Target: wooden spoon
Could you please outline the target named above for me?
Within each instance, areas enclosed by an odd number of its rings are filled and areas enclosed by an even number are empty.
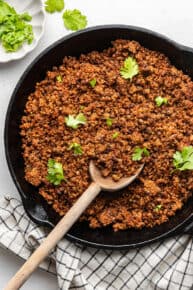
[[[89,205],[95,198],[100,192],[101,190],[106,191],[112,192],[117,191],[127,186],[136,179],[142,170],[144,165],[141,166],[136,173],[136,174],[130,177],[120,179],[118,182],[114,182],[111,177],[105,178],[102,177],[100,172],[95,166],[93,161],[90,161],[89,168],[90,175],[93,181],[88,188],[80,197],[70,209],[67,213],[59,222],[49,234],[42,244],[38,247],[27,261],[23,265],[20,269],[13,277],[8,283],[4,290],[15,290],[19,289],[30,276],[43,260],[48,256],[51,251],[63,237],[77,220]]]

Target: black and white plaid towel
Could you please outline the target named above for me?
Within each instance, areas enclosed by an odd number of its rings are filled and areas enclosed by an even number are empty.
[[[59,289],[98,290],[108,290],[147,289],[190,290],[193,283],[193,237],[186,235],[181,237],[171,238],[163,242],[156,243],[146,247],[135,250],[123,251],[100,250],[87,247],[78,246],[64,239],[58,244],[55,250],[50,257],[40,265],[47,271],[57,275]],[[47,234],[47,230],[34,224],[26,215],[20,201],[12,197],[0,198],[0,245],[7,248],[24,259],[27,259],[35,248],[42,242]]]

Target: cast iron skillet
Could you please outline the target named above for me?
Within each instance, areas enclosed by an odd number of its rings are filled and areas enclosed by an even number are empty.
[[[178,44],[159,34],[142,28],[122,25],[105,25],[91,28],[75,33],[69,35],[56,42],[39,55],[29,66],[19,81],[14,91],[10,101],[6,117],[5,126],[5,149],[8,165],[13,179],[21,196],[25,210],[31,219],[39,225],[48,226],[52,226],[58,221],[58,216],[49,208],[44,200],[37,193],[37,189],[25,181],[24,176],[24,164],[22,156],[21,143],[19,132],[20,119],[23,114],[27,97],[34,89],[36,83],[44,78],[47,70],[51,70],[53,66],[61,65],[64,55],[78,56],[82,53],[87,53],[93,50],[101,51],[111,45],[111,41],[120,38],[139,41],[144,46],[150,49],[159,51],[165,54],[175,66],[193,78],[193,50]],[[168,222],[150,229],[135,230],[131,229],[114,233],[110,227],[99,229],[90,229],[86,223],[76,223],[67,235],[68,238],[76,242],[95,247],[111,249],[122,249],[139,247],[172,235],[182,233],[193,233],[193,202],[190,198],[181,211],[179,211]]]

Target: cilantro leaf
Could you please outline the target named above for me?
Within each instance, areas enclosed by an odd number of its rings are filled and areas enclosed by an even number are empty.
[[[81,111],[84,110],[85,106],[81,105],[80,108]]]
[[[80,11],[76,9],[72,10],[66,10],[63,15],[63,19],[65,27],[70,30],[75,31],[85,28],[87,25],[87,20],[86,16],[82,15]]]
[[[64,0],[48,0],[46,1],[45,2],[45,10],[50,13],[59,12],[63,10],[65,5],[64,2]]]
[[[96,79],[91,79],[93,80],[90,80],[89,84],[90,84],[92,88],[94,88],[96,84],[97,80],[96,82]]]
[[[106,117],[106,122],[107,126],[111,127],[113,123],[113,121],[109,116],[107,119]]]
[[[145,156],[149,156],[150,154],[147,148],[144,148],[136,147],[132,156],[132,160],[135,161],[140,161],[142,159],[143,155]]]
[[[56,76],[57,83],[58,82],[62,82],[62,77],[63,76],[60,75]]]
[[[75,118],[73,115],[67,115],[69,116],[65,118],[65,122],[67,126],[73,128],[73,129],[77,129],[79,125],[85,125],[87,121],[87,120],[83,113],[79,113]]]
[[[186,146],[182,149],[181,153],[180,151],[176,151],[173,156],[173,164],[176,170],[184,171],[185,170],[193,170],[193,147],[191,146]]]
[[[161,211],[162,206],[163,205],[159,204],[153,209],[158,212],[160,209]]]
[[[49,159],[48,162],[47,167],[48,165],[48,171],[47,180],[51,183],[55,185],[59,185],[63,180],[66,181],[66,180],[63,173],[63,168],[61,163],[57,162],[53,159]]]
[[[131,79],[136,75],[139,73],[139,68],[137,63],[135,59],[131,57],[129,57],[125,59],[124,64],[121,68],[120,71],[121,76],[125,79]]]
[[[26,12],[22,14],[18,14],[13,7],[9,6],[7,3],[2,0],[0,0],[0,40],[6,52],[13,52],[17,51],[26,41],[29,44],[31,44],[34,38],[33,30],[31,25],[26,23],[26,21],[30,21],[32,19],[30,15]]]
[[[112,136],[113,139],[115,139],[119,136],[119,132],[114,132]]]
[[[156,105],[159,107],[163,105],[163,104],[167,104],[168,103],[168,99],[166,98],[164,98],[160,96],[159,96],[155,98]]]
[[[81,145],[75,142],[73,143],[71,143],[68,149],[71,150],[73,150],[75,155],[82,155],[83,153],[83,151]]]

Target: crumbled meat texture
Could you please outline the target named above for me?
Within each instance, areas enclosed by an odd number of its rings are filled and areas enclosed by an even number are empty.
[[[86,211],[80,220],[87,220],[92,228],[101,227],[111,225],[115,231],[123,229],[149,227],[165,222],[180,209],[190,196],[193,188],[193,171],[174,172],[172,160],[174,152],[186,146],[193,144],[193,83],[189,77],[170,64],[169,60],[162,54],[145,48],[135,41],[121,40],[115,40],[111,47],[101,52],[94,51],[78,58],[72,57],[65,57],[60,67],[54,67],[52,71],[48,71],[45,79],[36,85],[36,89],[28,98],[21,126],[21,132],[25,165],[25,177],[28,182],[39,188],[39,192],[47,201],[61,216],[65,214],[90,183],[88,168],[89,160],[93,159],[102,172],[103,176],[112,176],[116,181],[125,176],[130,176],[138,169],[141,163],[132,160],[132,154],[136,146],[145,147],[149,150],[151,156],[143,158],[145,165],[144,169],[139,178],[127,188],[119,193],[101,193]],[[65,176],[68,182],[63,181],[58,187],[50,184],[46,178],[47,172],[47,162],[50,157],[62,163]],[[139,65],[139,73],[131,81],[124,79],[120,76],[120,68],[128,56],[134,57]],[[76,115],[82,111],[87,119],[87,124],[81,126],[76,130],[65,126],[64,118],[70,114]],[[73,141],[82,145],[83,155],[75,156],[68,148]],[[158,95],[168,99],[168,104],[160,107],[156,106],[155,99]],[[88,82],[94,78],[98,81],[93,89]],[[109,117],[113,120],[112,126],[108,127],[105,120]],[[62,83],[55,80],[58,75],[63,77]],[[112,138],[113,132],[119,132],[118,138]],[[155,210],[157,205],[161,205],[160,210]]]

